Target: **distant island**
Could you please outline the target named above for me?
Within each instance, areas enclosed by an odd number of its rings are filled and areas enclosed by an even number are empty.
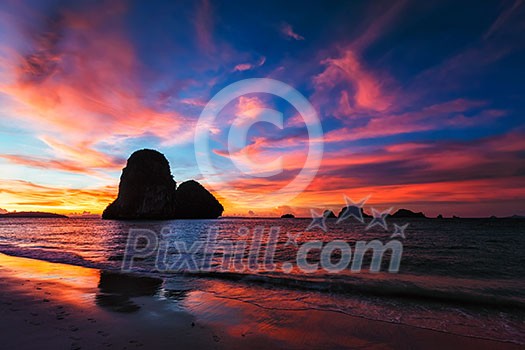
[[[281,218],[295,218],[295,215],[291,214],[292,213],[288,213],[283,215],[282,214]]]
[[[399,209],[399,210],[394,213],[395,214],[388,215],[389,218],[427,218],[425,214],[421,212],[414,212],[410,210],[406,209]]]
[[[130,156],[120,178],[118,198],[106,208],[102,215],[102,219],[126,220],[207,219],[215,219],[222,215],[224,208],[212,194],[196,181],[192,180],[184,182],[178,186],[172,176],[169,163],[163,154],[154,150],[144,149],[135,152]]]
[[[421,212],[414,212],[410,210],[406,209],[400,209],[393,214],[389,214],[387,218],[427,218],[425,214]],[[343,207],[340,212],[339,211],[338,217],[340,217],[344,214],[346,210],[350,209],[353,213],[354,212],[358,213],[360,209],[363,218],[372,218],[372,215],[367,214],[363,209],[356,206],[351,206],[349,207]]]
[[[338,217],[341,217],[344,213],[345,211],[349,209],[353,211],[351,212],[354,212],[354,210],[358,210],[360,209],[362,217],[365,218],[371,218],[372,216],[364,212],[363,208],[360,208],[356,206],[346,206],[341,209],[338,215]]]
[[[68,218],[67,216],[59,214],[43,212],[7,212],[9,213],[0,214],[0,218]]]
[[[521,215],[513,215],[511,216],[506,218],[517,219],[525,219],[525,216]]]
[[[329,210],[325,210],[323,214],[324,217],[327,218],[337,218],[337,217],[334,213],[333,211]]]

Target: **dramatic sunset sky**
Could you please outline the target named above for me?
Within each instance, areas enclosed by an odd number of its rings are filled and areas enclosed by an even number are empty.
[[[368,204],[379,209],[405,207],[430,214],[474,216],[525,214],[525,4],[521,1],[72,1],[28,1],[3,0],[0,7],[0,208],[8,210],[38,210],[64,213],[88,211],[99,214],[116,195],[119,177],[128,156],[136,149],[155,148],[167,156],[177,183],[193,178],[206,184],[194,154],[194,132],[197,119],[208,100],[224,87],[245,78],[271,78],[285,82],[303,93],[317,110],[324,130],[324,155],[320,169],[310,186],[292,201],[277,207],[263,196],[276,191],[294,179],[304,164],[309,137],[300,115],[284,101],[267,94],[249,94],[231,102],[222,112],[219,124],[211,129],[213,162],[227,177],[239,170],[232,166],[227,144],[228,129],[233,118],[250,118],[250,108],[265,107],[281,110],[285,118],[284,130],[263,122],[250,131],[250,145],[240,151],[261,164],[283,156],[284,172],[267,178],[246,175],[224,184],[224,190],[241,194],[235,202],[225,199],[226,215],[275,215],[290,211],[300,215],[312,208],[341,209],[344,194],[356,200],[371,194]],[[213,192],[221,198],[220,187]]]

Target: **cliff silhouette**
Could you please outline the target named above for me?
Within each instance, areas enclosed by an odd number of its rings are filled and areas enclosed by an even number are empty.
[[[169,163],[163,154],[155,150],[143,149],[133,153],[128,160],[126,166],[123,170],[120,180],[118,197],[103,211],[102,219],[127,220],[135,220],[139,219],[152,220],[183,219],[212,219],[221,216],[224,209],[217,199],[199,183],[193,180],[182,183],[178,188],[176,183],[172,176]]]

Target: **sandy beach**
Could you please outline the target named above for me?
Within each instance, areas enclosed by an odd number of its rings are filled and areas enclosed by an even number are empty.
[[[270,309],[197,291],[192,296],[191,307],[186,310],[177,306],[171,301],[154,294],[162,288],[160,279],[126,276],[88,268],[4,255],[0,253],[0,311],[2,315],[0,326],[0,340],[3,348],[30,349],[34,348],[77,349],[192,348],[196,349],[267,348],[344,348],[401,349],[410,344],[410,348],[438,349],[442,348],[519,349],[516,345],[454,335],[408,326],[368,320],[334,312]]]

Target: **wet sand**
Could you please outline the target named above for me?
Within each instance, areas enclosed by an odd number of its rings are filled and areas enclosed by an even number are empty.
[[[230,349],[253,348],[257,349],[350,348],[379,349],[496,349],[520,349],[517,345],[454,335],[408,326],[368,320],[334,312],[314,310],[281,310],[277,308],[265,308],[201,291],[193,291],[183,307],[166,298],[159,297],[162,286],[162,280],[129,276],[87,268],[16,257],[0,254],[0,347],[18,349],[50,348],[57,349],[156,349],[163,348]]]

